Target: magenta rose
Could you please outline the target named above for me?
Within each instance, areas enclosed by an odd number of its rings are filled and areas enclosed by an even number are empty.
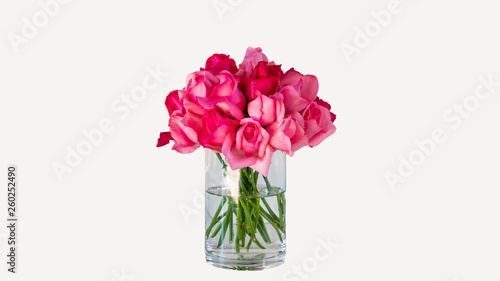
[[[213,150],[219,153],[221,153],[222,146],[224,142],[226,137],[231,134],[234,135],[239,124],[239,121],[224,117],[215,110],[210,110],[203,115],[202,122],[203,127],[201,129],[198,135],[199,141],[202,146]]]
[[[275,77],[279,79],[283,76],[283,72],[281,69],[281,65],[277,65],[273,62],[260,61],[255,67],[250,78],[253,79],[258,79],[270,77]]]
[[[283,74],[281,69],[281,65],[277,65],[273,62],[260,61],[255,67],[252,71],[251,77],[242,77],[239,84],[239,88],[245,95],[249,101],[253,101],[255,99],[261,94],[268,96],[275,94],[278,90],[280,82],[280,78]]]
[[[233,74],[235,74],[238,70],[238,69],[234,60],[229,57],[228,55],[222,54],[213,54],[212,56],[208,58],[205,64],[205,69],[201,70],[206,70],[210,72],[215,75],[220,73],[221,71],[225,70]]]
[[[248,115],[255,120],[259,122],[261,126],[266,126],[276,121],[280,121],[284,118],[285,111],[283,99],[283,95],[279,93],[275,94],[276,95],[267,96],[259,94],[257,98],[252,101],[248,103]]]
[[[281,65],[277,65],[273,62],[269,62],[266,56],[262,52],[261,48],[253,48],[249,47],[246,52],[245,58],[240,65],[240,70],[235,74],[240,77],[239,89],[243,92],[249,101],[252,101],[259,96],[256,92],[268,96],[278,92],[279,80],[283,73],[281,70]]]
[[[183,103],[179,96],[179,90],[177,90],[170,92],[167,96],[165,102],[168,112],[170,116],[177,115],[184,116],[185,112],[185,107],[184,109]]]
[[[275,94],[278,90],[279,83],[279,79],[276,77],[269,77],[257,79],[252,79],[243,77],[239,84],[239,88],[244,94],[248,100],[248,101],[252,101],[256,99],[259,95],[263,95],[268,96]]]
[[[228,163],[233,170],[246,167],[250,167],[254,169],[265,176],[267,176],[272,156],[274,149],[269,144],[269,133],[256,121],[251,118],[245,118],[240,121],[240,126],[235,135],[230,134],[226,136],[226,138],[222,147],[222,153],[228,158]]]
[[[333,134],[337,130],[333,123],[335,115],[329,111],[329,104],[319,99],[320,103],[314,101],[307,106],[301,114],[304,120],[304,130],[306,134],[309,141],[309,146],[312,147],[316,146],[329,136]]]
[[[313,75],[303,75],[299,72],[295,71],[293,67],[282,76],[280,83],[280,91],[284,97],[284,101],[287,113],[290,113],[296,111],[300,112],[309,104],[316,99],[319,87],[317,78]]]

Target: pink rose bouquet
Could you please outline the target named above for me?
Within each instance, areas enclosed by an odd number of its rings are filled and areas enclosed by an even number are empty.
[[[160,133],[157,146],[163,146],[173,141],[173,150],[182,153],[190,153],[201,146],[212,150],[225,156],[229,165],[232,170],[248,167],[267,177],[272,155],[277,150],[283,151],[291,156],[299,149],[306,146],[315,147],[336,131],[334,123],[336,115],[331,112],[331,105],[317,97],[319,87],[317,78],[312,75],[304,75],[292,68],[284,73],[279,65],[269,61],[260,48],[248,47],[243,62],[237,67],[235,61],[227,55],[215,54],[206,60],[205,67],[188,75],[186,85],[182,90],[176,90],[169,93],[165,102],[170,117],[169,122],[170,131]]]
[[[218,166],[220,160],[224,176],[229,178],[230,171],[238,171],[237,175],[238,181],[236,185],[239,190],[234,194],[223,194],[216,211],[207,215],[206,240],[206,253],[213,253],[214,249],[221,249],[221,256],[233,247],[238,260],[247,258],[240,253],[240,247],[246,247],[248,252],[253,244],[260,249],[265,249],[264,243],[275,249],[283,249],[277,243],[278,238],[284,246],[285,226],[285,206],[284,189],[280,191],[268,179],[272,156],[278,150],[292,157],[296,151],[306,146],[315,147],[336,131],[334,123],[336,115],[332,113],[330,104],[318,97],[319,83],[314,75],[304,75],[292,68],[283,73],[281,66],[269,61],[260,48],[249,47],[241,64],[237,66],[234,60],[224,54],[215,54],[207,59],[205,67],[188,75],[185,87],[171,92],[167,95],[165,103],[170,117],[168,123],[170,131],[161,133],[156,146],[161,147],[173,142],[172,150],[182,153],[191,153],[201,146],[214,152],[218,159],[214,158]],[[258,187],[259,175],[263,177],[267,190],[262,197]],[[273,205],[267,202],[270,196],[275,196],[277,200]],[[266,227],[272,227],[276,232],[268,232]],[[234,244],[225,246],[225,240]],[[254,252],[253,257],[262,256]],[[207,255],[207,261],[214,260]],[[279,156],[285,158],[285,154]]]

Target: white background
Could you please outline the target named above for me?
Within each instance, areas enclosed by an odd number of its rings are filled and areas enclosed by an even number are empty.
[[[322,280],[449,281],[499,280],[500,247],[499,106],[500,86],[490,97],[481,101],[461,124],[444,120],[442,115],[474,94],[480,76],[500,81],[499,4],[493,0],[458,1],[400,0],[400,9],[380,31],[374,29],[369,43],[347,59],[340,47],[343,42],[355,46],[356,27],[362,30],[374,20],[370,12],[385,9],[390,1],[307,1],[221,0],[233,9],[217,13],[213,1],[117,1],[73,0],[63,6],[25,42],[15,48],[9,38],[15,34],[22,36],[24,20],[43,10],[36,0],[24,1],[2,1],[0,5],[0,169],[5,184],[7,164],[18,164],[19,200],[18,275],[7,273],[5,261],[7,228],[0,228],[0,280],[227,280]],[[204,65],[205,59],[215,52],[230,54],[239,64],[248,46],[261,47],[270,60],[319,77],[321,97],[331,103],[337,116],[337,132],[315,149],[305,148],[288,160],[287,225],[287,262],[282,266],[261,272],[236,272],[218,269],[204,263],[203,201],[198,200],[204,189],[204,154],[201,149],[188,156],[155,146],[159,131],[167,130],[167,112],[163,104],[167,92],[183,87],[186,75]],[[114,129],[59,181],[52,164],[66,164],[67,146],[74,148],[85,139],[82,131],[97,129],[102,119],[110,119]],[[401,160],[418,151],[415,141],[427,138],[440,127],[447,137],[404,180],[391,189],[383,174],[396,173]],[[110,109],[148,76],[147,66],[170,73],[126,116]],[[314,260],[314,249],[320,245],[317,240],[329,238],[341,245],[323,261]],[[6,219],[6,183],[0,194],[1,219]],[[302,275],[291,272],[300,266]],[[182,215],[187,208],[194,214]]]

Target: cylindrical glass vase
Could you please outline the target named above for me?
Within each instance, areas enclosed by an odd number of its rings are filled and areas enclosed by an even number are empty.
[[[250,167],[231,170],[224,156],[206,148],[205,157],[205,243],[206,261],[214,266],[228,269],[243,270],[260,270],[273,267],[284,263],[286,250],[286,205],[285,201],[286,181],[286,153],[277,150],[273,155],[267,178]]]

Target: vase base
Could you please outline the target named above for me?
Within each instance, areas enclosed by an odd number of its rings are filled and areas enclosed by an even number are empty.
[[[283,252],[277,256],[270,258],[265,259],[249,260],[244,260],[228,259],[223,257],[219,257],[210,255],[206,255],[206,262],[211,265],[217,267],[225,269],[237,270],[242,271],[258,271],[271,268],[277,267],[285,262],[285,253]]]

